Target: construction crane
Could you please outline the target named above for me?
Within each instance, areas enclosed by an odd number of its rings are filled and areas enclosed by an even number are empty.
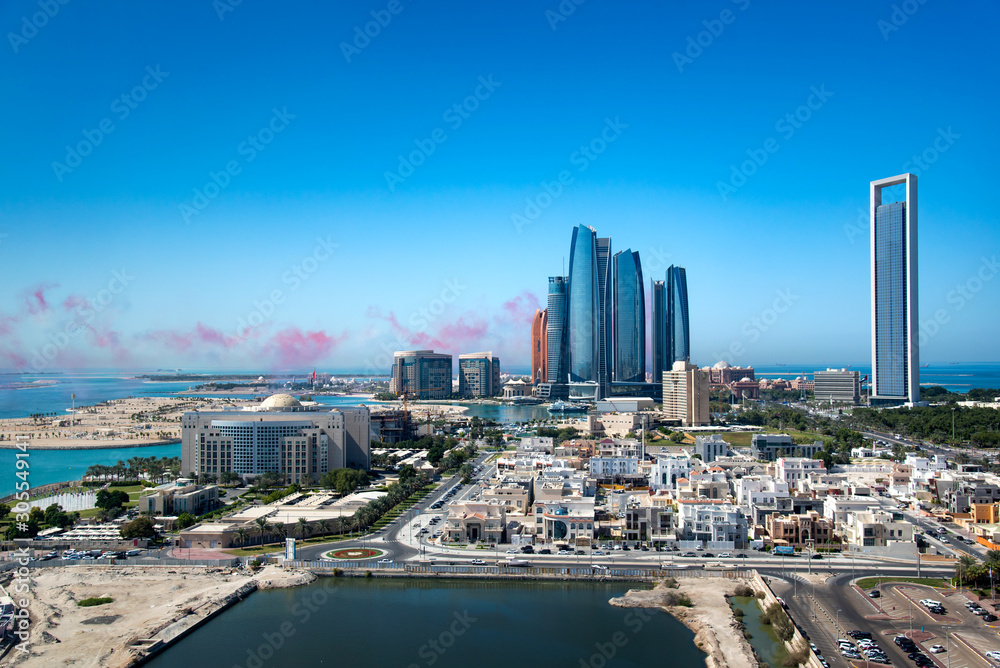
[[[407,435],[407,427],[409,420],[409,413],[408,402],[409,390],[404,389],[402,393],[403,401],[403,435]],[[430,388],[424,388],[424,392],[442,391],[446,389],[442,387],[434,387]],[[428,435],[430,432],[430,420],[431,412],[428,408],[427,415]],[[404,379],[403,383],[406,384],[406,380]]]

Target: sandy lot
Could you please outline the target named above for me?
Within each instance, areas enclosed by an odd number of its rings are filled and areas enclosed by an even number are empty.
[[[221,409],[225,406],[250,405],[247,401],[204,400],[195,398],[161,397],[142,397],[116,400],[107,404],[85,407],[76,406],[76,412],[36,418],[10,418],[0,420],[0,447],[13,449],[17,440],[27,440],[30,448],[61,449],[86,449],[100,447],[125,447],[174,442],[181,438],[180,418],[184,411]]]
[[[695,642],[706,654],[706,665],[710,668],[726,668],[740,666],[756,666],[751,646],[737,627],[736,622],[725,596],[732,593],[738,585],[749,585],[749,581],[707,577],[703,578],[678,578],[679,589],[670,589],[658,584],[653,590],[629,590],[625,596],[610,600],[611,605],[627,607],[661,608],[673,615],[695,633]],[[691,608],[665,605],[664,596],[671,591],[686,594],[694,604]]]
[[[130,664],[134,656],[127,648],[134,641],[152,637],[158,633],[169,638],[172,634],[171,624],[195,621],[219,601],[254,579],[261,588],[295,586],[308,583],[316,577],[310,573],[289,571],[272,566],[262,570],[255,576],[231,569],[195,567],[80,567],[43,569],[34,580],[32,591],[30,657],[16,650],[9,653],[4,663],[28,668],[61,666],[96,667],[122,667]],[[91,597],[109,597],[115,599],[113,603],[92,607],[78,607],[77,601]]]

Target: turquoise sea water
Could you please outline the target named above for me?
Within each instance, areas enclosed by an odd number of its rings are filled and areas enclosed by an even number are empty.
[[[93,464],[112,465],[120,461],[126,461],[133,457],[179,457],[181,453],[180,444],[126,448],[104,448],[84,450],[31,450],[29,441],[28,458],[28,481],[31,488],[51,483],[81,479],[87,468]],[[0,450],[0,497],[14,493],[16,486],[21,480],[15,477],[16,469],[17,450],[4,448]]]

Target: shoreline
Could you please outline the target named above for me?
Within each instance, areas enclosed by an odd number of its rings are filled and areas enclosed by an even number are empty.
[[[609,604],[625,608],[656,608],[664,611],[672,616],[693,632],[695,645],[706,654],[705,661],[707,668],[728,668],[732,666],[756,666],[758,662],[749,641],[744,638],[726,598],[740,585],[753,586],[753,579],[695,577],[676,579],[677,588],[668,587],[661,581],[651,590],[629,590],[624,596],[611,599]],[[687,595],[693,603],[691,607],[669,604],[668,596],[673,593]]]
[[[172,439],[170,440],[163,440],[143,442],[137,443],[133,441],[111,442],[110,441],[105,444],[81,444],[79,445],[71,443],[57,445],[53,444],[35,445],[28,439],[28,451],[49,450],[47,451],[60,450],[101,450],[131,448],[154,447],[178,444],[182,442],[178,439]],[[3,442],[0,446],[0,450],[11,450],[18,449],[15,443]]]

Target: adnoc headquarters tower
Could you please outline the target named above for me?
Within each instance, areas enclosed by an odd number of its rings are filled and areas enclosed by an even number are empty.
[[[871,182],[872,362],[872,387],[870,399],[872,404],[911,404],[920,400],[919,377],[917,287],[917,176],[909,173]],[[882,205],[882,189],[905,183],[905,200]]]

